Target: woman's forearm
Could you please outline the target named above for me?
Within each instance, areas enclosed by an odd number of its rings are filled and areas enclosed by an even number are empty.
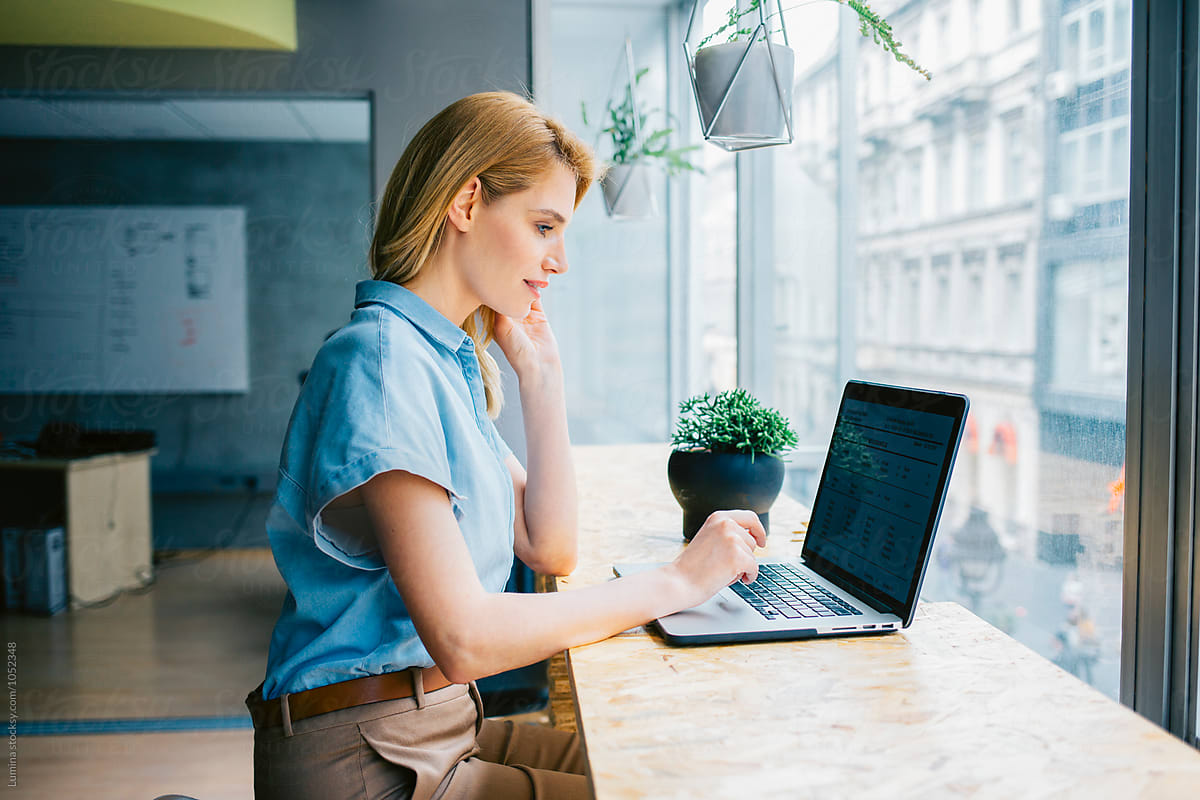
[[[654,619],[698,603],[696,592],[672,564],[598,585],[571,591],[536,594],[489,594],[482,597],[472,616],[473,623],[454,651],[453,664],[440,664],[447,677],[457,682],[465,682],[540,661],[564,649],[601,640]]]
[[[574,465],[571,455],[561,371],[556,370],[539,376],[537,380],[521,380],[521,400],[527,448],[526,481],[523,507],[526,527],[530,544],[540,554],[539,562],[558,566],[553,572],[564,574],[573,570],[577,556],[578,505]]]

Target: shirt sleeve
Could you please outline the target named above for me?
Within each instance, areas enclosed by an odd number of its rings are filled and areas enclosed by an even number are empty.
[[[367,570],[387,568],[364,507],[328,509],[328,503],[384,472],[402,470],[426,479],[445,488],[456,517],[460,515],[459,503],[466,498],[457,491],[452,480],[447,443],[439,409],[445,404],[433,364],[418,348],[390,342],[391,347],[405,352],[384,354],[384,323],[379,320],[375,326],[362,326],[331,346],[328,360],[337,366],[328,370],[319,423],[313,442],[312,467],[309,475],[306,514],[316,547],[331,557],[351,567]]]

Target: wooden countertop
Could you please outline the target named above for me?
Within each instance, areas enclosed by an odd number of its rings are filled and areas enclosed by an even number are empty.
[[[567,665],[597,800],[612,798],[875,797],[1115,797],[1200,797],[1200,753],[953,603],[921,604],[912,627],[891,636],[677,648],[639,628],[568,653]],[[666,481],[667,445],[576,446],[575,451],[581,502],[581,565],[571,576],[556,580],[560,591],[612,579],[612,562],[670,561],[682,548],[681,514]],[[767,558],[799,553],[806,511],[801,504],[782,496],[773,508]]]

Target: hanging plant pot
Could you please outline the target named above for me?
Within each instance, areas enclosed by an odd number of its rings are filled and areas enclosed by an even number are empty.
[[[707,46],[697,51],[694,62],[695,88],[702,128],[708,139],[733,150],[791,141],[791,116],[792,86],[795,57],[792,49],[784,45],[755,40],[752,44],[737,42]]]
[[[729,11],[729,22],[691,48],[691,41],[700,11],[706,0],[695,0],[683,45],[703,134],[706,140],[730,151],[792,143],[792,85],[795,57],[788,43],[782,8],[778,0],[774,4],[775,12],[767,15],[768,0],[753,3],[739,14],[736,6]],[[745,24],[740,18],[749,14],[757,16],[757,24]],[[723,35],[728,31],[729,41],[707,44],[715,37]],[[782,40],[774,41],[774,33],[780,34]]]
[[[724,0],[726,22],[696,43],[692,42],[693,34],[701,35],[697,23],[708,0],[695,0],[682,44],[705,140],[731,151],[792,142],[792,86],[795,58],[789,44],[781,0]],[[860,32],[929,80],[932,75],[901,50],[889,23],[864,2],[829,0],[849,7],[858,15]],[[817,0],[807,0],[788,9],[810,4]]]
[[[602,178],[601,183],[606,209],[610,216],[617,219],[645,219],[657,216],[657,203],[652,189],[647,165],[637,162],[630,164],[613,164]]]

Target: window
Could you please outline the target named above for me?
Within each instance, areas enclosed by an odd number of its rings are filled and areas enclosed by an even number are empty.
[[[1122,124],[1111,130],[1111,138],[1109,160],[1109,166],[1110,186],[1113,191],[1125,193],[1129,191],[1130,163],[1130,157],[1127,124]]]
[[[929,312],[920,315],[925,327],[923,342],[937,346],[948,328],[941,310],[951,308],[951,272],[950,268],[951,258],[947,253],[932,257],[931,270],[933,290]]]
[[[823,229],[791,251],[778,244],[802,216],[793,205],[778,204],[775,217],[777,270],[800,269],[811,262],[838,263],[814,255],[814,249],[836,250],[840,219],[857,220],[852,263],[839,265],[854,282],[852,293],[825,292],[833,316],[820,327],[834,341],[807,342],[813,353],[841,353],[841,369],[830,357],[817,372],[832,396],[849,377],[962,391],[972,397],[975,455],[952,484],[925,587],[926,599],[955,599],[1112,697],[1117,695],[1120,671],[1123,531],[1119,480],[1124,450],[1127,213],[1129,138],[1128,102],[1121,100],[1130,62],[1127,35],[1128,0],[1081,0],[1060,5],[1012,3],[898,4],[889,19],[898,39],[916,46],[920,32],[940,50],[955,30],[1019,31],[1030,57],[983,59],[976,73],[942,74],[927,84],[897,62],[872,60],[871,81],[885,73],[914,94],[898,102],[935,110],[932,116],[894,115],[887,137],[895,143],[899,224],[874,234],[871,225],[886,217],[887,182],[868,182],[868,171],[892,169],[873,148],[838,134],[794,157],[776,153],[776,180],[807,192],[815,182]],[[808,23],[806,9],[789,12],[789,31],[806,30],[805,51],[823,54],[798,71],[800,93],[835,90],[837,27],[826,28],[823,40]],[[880,203],[860,195],[855,208],[840,207],[828,177],[845,157],[855,158],[858,185],[881,196]],[[824,406],[784,408],[789,417],[813,421],[809,441],[818,441]],[[1044,96],[1045,71],[1066,71],[1067,88],[1060,98]],[[872,39],[855,39],[860,58],[875,59]],[[986,104],[962,103],[976,87],[993,98]],[[985,560],[970,542],[987,539],[996,545]],[[854,325],[838,327],[843,314],[855,314]],[[1004,86],[1004,104],[996,103],[995,86]],[[1065,202],[1029,202],[1063,195]]]
[[[663,377],[670,362],[669,324],[646,324],[668,307],[669,229],[663,216],[640,220],[618,221],[607,217],[599,185],[593,187],[574,215],[566,237],[567,256],[573,267],[545,293],[545,303],[566,367],[564,378],[571,439],[576,443],[663,441],[670,429],[670,387]],[[637,65],[651,68],[638,87],[639,99],[649,108],[668,107],[669,88],[665,76],[668,51],[661,35],[655,35],[653,26],[663,19],[660,9],[631,10],[622,20],[592,8],[554,4],[549,17],[549,58],[554,78],[551,93],[538,101],[596,146],[601,159],[611,154],[595,125],[613,90],[608,79],[623,58],[621,43],[629,29]],[[702,326],[715,323],[718,330],[728,317],[720,292],[729,284],[713,279],[706,307],[696,313],[696,337],[713,334]],[[733,184],[715,167],[699,178],[699,193],[713,205],[723,203],[733,208]],[[703,208],[711,223],[693,241],[693,248],[717,252],[726,244],[720,235],[732,226],[717,208]],[[659,171],[650,171],[650,189],[662,209],[668,184]],[[721,374],[722,364],[697,363],[691,372]],[[508,405],[520,413],[515,390],[509,386]],[[603,241],[603,260],[591,255],[598,241]],[[580,107],[584,101],[592,127],[584,125]],[[599,65],[604,64],[605,81],[594,80]],[[713,362],[725,353],[716,347]],[[732,258],[731,245],[723,254]]]
[[[944,140],[936,146],[936,187],[935,208],[939,216],[946,216],[952,213],[954,209],[953,162],[953,153],[950,140]]]
[[[1088,135],[1085,141],[1083,183],[1082,191],[1084,195],[1094,194],[1100,191],[1106,183],[1105,163],[1103,156],[1104,137],[1102,132],[1096,131]]]
[[[953,63],[953,42],[950,33],[950,16],[948,11],[939,14],[937,18],[937,37],[938,45],[937,50],[946,65]]]
[[[1002,247],[999,254],[1000,262],[1000,273],[1003,277],[1003,302],[1001,306],[1001,324],[998,331],[1001,349],[1017,352],[1027,351],[1032,343],[1027,321],[1029,317],[1024,291],[1025,249],[1023,245]]]
[[[699,391],[717,392],[737,387],[736,293],[737,289],[736,228],[736,163],[733,155],[714,147],[705,147],[699,152],[703,159],[704,175],[700,177],[700,191],[691,194],[700,223],[696,230],[698,240],[693,247],[693,277],[698,279],[698,291],[693,294],[695,331],[701,342],[700,361],[697,378]],[[802,301],[803,294],[793,289],[793,296]]]
[[[1112,28],[1112,35],[1110,39],[1110,53],[1109,57],[1112,63],[1117,64],[1128,61],[1130,56],[1130,40],[1131,6],[1130,0],[1116,0],[1113,7]]]
[[[1090,71],[1101,69],[1104,65],[1105,57],[1105,15],[1103,9],[1093,9],[1088,16],[1088,37],[1085,70]]]
[[[1077,20],[1066,25],[1064,31],[1061,60],[1061,67],[1071,73],[1077,73],[1080,69],[1080,34],[1081,22]]]
[[[963,272],[965,283],[965,296],[961,304],[963,316],[961,343],[973,349],[980,349],[986,341],[987,325],[981,324],[980,307],[985,295],[985,286],[984,275],[986,254],[978,249],[963,253]]]
[[[897,190],[895,172],[890,169],[885,169],[883,181],[882,198],[883,207],[881,215],[881,220],[885,229],[894,226],[897,212]]]
[[[1060,165],[1060,189],[1064,195],[1073,196],[1079,191],[1078,177],[1079,173],[1078,159],[1079,151],[1078,141],[1074,139],[1063,139],[1060,146],[1062,153]]]
[[[986,142],[984,133],[980,132],[971,136],[968,147],[968,163],[967,188],[968,210],[978,210],[985,205],[987,192],[986,173]]]
[[[762,199],[762,206],[774,209],[775,219],[787,219],[787,224],[773,224],[773,273],[768,292],[786,280],[795,286],[795,303],[777,312],[776,334],[769,343],[776,405],[790,418],[801,447],[789,457],[786,490],[803,497],[815,479],[811,473],[822,460],[842,388],[837,377],[839,296],[854,305],[867,339],[876,331],[878,340],[891,340],[899,320],[875,299],[890,292],[886,259],[861,259],[860,268],[880,278],[878,285],[865,287],[856,284],[840,295],[839,275],[843,261],[855,262],[855,254],[842,251],[836,234],[843,195],[835,156],[841,111],[838,101],[840,86],[837,66],[824,59],[827,36],[836,31],[841,8],[832,3],[820,3],[803,8],[799,23],[789,10],[786,22],[796,56],[795,74],[812,74],[812,79],[795,85],[796,92],[817,98],[812,111],[793,109],[795,140],[791,146],[763,150],[772,161],[773,194]],[[871,236],[888,216],[888,185],[898,166],[878,155],[853,178],[860,204],[856,220],[860,236]],[[874,114],[887,107],[878,101],[889,95],[873,92]],[[869,64],[871,82],[878,82],[881,61]],[[861,86],[854,86],[849,96],[860,97]],[[868,53],[858,63],[871,62]]]
[[[1013,202],[1025,199],[1025,138],[1022,131],[1023,126],[1021,117],[1007,119],[1004,124],[1005,138],[1005,188],[1006,200]]]
[[[922,217],[922,203],[923,199],[922,184],[922,170],[923,154],[921,150],[915,149],[910,151],[906,157],[907,169],[906,189],[907,195],[907,215],[909,224],[916,224]]]
[[[923,312],[921,300],[921,262],[917,259],[909,259],[904,262],[903,269],[903,297],[899,312],[902,319],[903,341],[909,344],[917,344],[919,340],[918,326],[923,316]]]

